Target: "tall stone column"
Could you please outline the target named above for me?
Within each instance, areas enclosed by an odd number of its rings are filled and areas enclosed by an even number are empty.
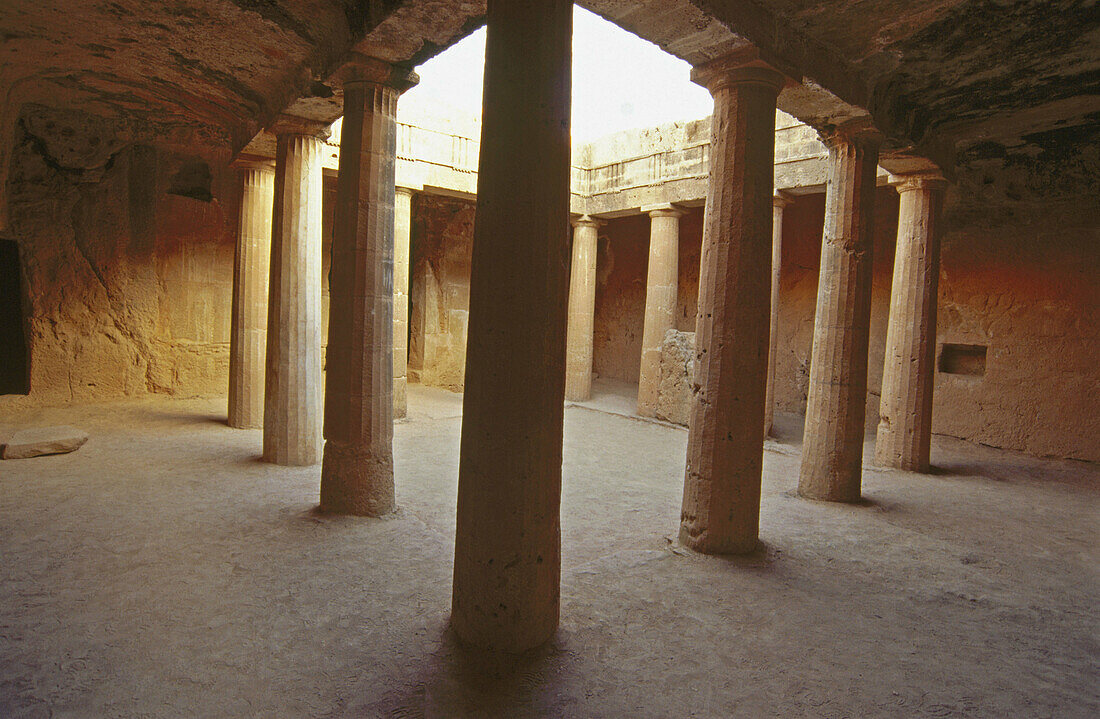
[[[458,638],[470,645],[518,653],[547,641],[556,631],[559,614],[560,556],[560,504],[569,254],[570,123],[572,5],[571,0],[488,0],[482,133],[472,262],[451,621]]]
[[[651,219],[645,310],[639,378],[638,398],[636,411],[639,416],[655,416],[659,389],[661,345],[668,330],[675,327],[678,282],[679,218],[683,215],[683,211],[670,205],[656,208],[646,208]]]
[[[324,124],[283,115],[270,129],[277,136],[277,142],[268,310],[263,448],[265,461],[283,465],[311,465],[321,461],[322,424],[321,310],[322,172],[323,139],[329,132]]]
[[[773,198],[771,295],[770,306],[770,320],[765,411],[765,437],[771,434],[774,414],[774,390],[776,357],[778,334],[778,305],[781,269],[783,214],[785,208],[794,201],[784,193],[777,191]]]
[[[395,502],[392,449],[393,423],[393,336],[396,109],[399,95],[418,81],[415,73],[362,55],[339,72],[345,96],[332,248],[324,423],[325,444],[321,480],[320,503],[323,511],[376,517],[394,510]]]
[[[268,288],[271,253],[271,239],[275,176],[274,165],[269,162],[237,161],[236,165],[241,179],[238,237],[236,246],[233,290],[228,392],[228,425],[237,428],[259,428],[263,426],[266,337],[268,314]]]
[[[565,397],[568,401],[584,401],[591,397],[594,319],[595,288],[598,230],[601,222],[586,215],[573,220],[572,262],[569,287]]]
[[[736,61],[721,59],[693,71],[693,80],[709,89],[714,99],[710,175],[703,238],[698,312],[696,322],[695,392],[689,421],[687,461],[679,538],[685,546],[709,554],[752,552],[758,544],[769,319],[769,287],[771,271],[775,100],[786,78],[770,67],[737,65]]]
[[[397,186],[395,194],[394,217],[394,282],[393,305],[393,406],[394,418],[404,418],[407,413],[407,370],[408,366],[409,310],[411,213],[413,190]]]
[[[898,229],[880,406],[880,419],[877,431],[875,461],[877,465],[923,472],[929,471],[939,266],[939,218],[945,181],[941,176],[925,174],[890,178],[900,195]]]
[[[812,499],[852,502],[860,499],[864,435],[873,252],[872,226],[878,154],[882,136],[866,122],[845,125],[823,138],[829,152],[826,204],[799,489],[799,495]]]

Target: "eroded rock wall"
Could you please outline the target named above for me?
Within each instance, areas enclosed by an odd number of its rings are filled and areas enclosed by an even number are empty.
[[[593,370],[600,377],[636,383],[639,377],[642,335],[644,325],[646,282],[648,263],[650,220],[647,215],[632,215],[611,220],[601,228],[598,247]],[[703,214],[703,208],[690,208],[680,220],[679,232],[678,279],[676,329],[682,332],[694,332],[698,290]]]
[[[228,350],[235,226],[235,176],[226,164],[229,157],[188,151],[185,146],[140,143],[119,123],[89,115],[28,107],[17,128],[8,187],[11,221],[7,235],[18,243],[23,276],[25,324],[30,358],[30,394],[0,397],[0,404],[49,404],[91,401],[158,393],[186,396],[224,393]]]
[[[461,392],[463,387],[469,301],[470,273],[475,207],[474,203],[468,200],[418,193],[413,200],[411,241],[409,381]]]

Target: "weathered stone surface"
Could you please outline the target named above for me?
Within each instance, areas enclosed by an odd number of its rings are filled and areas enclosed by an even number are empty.
[[[945,183],[942,177],[913,176],[892,179],[900,195],[897,242],[890,302],[890,316],[887,334],[875,454],[875,464],[921,472],[929,470],[936,347],[936,329],[940,244],[940,211]]]
[[[774,394],[775,371],[778,337],[779,307],[779,295],[782,259],[783,212],[794,200],[778,192],[773,198],[773,222],[772,233],[773,237],[772,258],[769,341],[765,411],[765,437],[771,433],[773,420],[775,399]]]
[[[723,61],[694,71],[693,78],[708,87],[714,97],[711,179],[708,194],[696,330],[696,376],[690,421],[679,539],[685,546],[709,554],[754,552],[758,542],[768,344],[772,242],[773,144],[776,96],[785,78],[773,69]]]
[[[68,426],[53,426],[16,431],[0,449],[0,459],[20,459],[46,455],[67,453],[77,450],[88,441],[88,434],[82,430]]]
[[[239,169],[241,177],[240,215],[234,271],[232,330],[230,350],[228,394],[228,425],[239,428],[259,428],[263,426],[266,343],[271,245],[271,232],[274,192],[274,165],[266,163],[251,163]]]
[[[322,331],[321,308],[322,283],[321,260],[322,204],[321,139],[315,133],[324,131],[314,124],[288,117],[288,122],[277,129],[278,142],[273,216],[266,359],[263,457],[266,461],[286,465],[309,465],[319,463],[322,457]]]
[[[669,206],[648,210],[651,224],[646,286],[646,304],[640,363],[637,413],[641,416],[655,416],[660,378],[661,345],[667,331],[675,327],[678,289],[679,218],[684,214],[682,210]]]
[[[875,178],[881,135],[862,123],[842,128],[827,137],[831,165],[822,243],[820,268],[799,489],[801,496],[821,500],[853,502],[860,500],[866,408],[873,258],[873,229]]]
[[[345,109],[332,245],[324,427],[325,440],[320,497],[323,511],[377,516],[395,509],[392,452],[394,401],[393,341],[396,109],[400,93],[417,82],[417,75],[371,58],[359,58],[347,68],[348,78],[344,84]]]
[[[569,254],[569,191],[572,4],[569,0],[515,3],[498,0],[488,5],[483,127],[470,297],[470,325],[461,437],[451,624],[460,641],[482,648],[520,653],[550,640],[559,625],[561,540],[560,514]]]
[[[413,219],[414,253],[411,259],[409,373],[411,381],[455,391],[463,391],[470,291],[470,267],[473,239],[475,204],[469,200],[421,194],[414,206]]]
[[[661,346],[660,365],[660,378],[655,415],[657,418],[685,426],[689,423],[693,390],[695,351],[695,334],[672,329],[667,332]]]
[[[567,401],[583,401],[589,399],[591,392],[593,357],[593,341],[596,281],[597,240],[599,227],[602,223],[586,215],[573,220],[573,234],[567,334],[566,383],[565,395]]]

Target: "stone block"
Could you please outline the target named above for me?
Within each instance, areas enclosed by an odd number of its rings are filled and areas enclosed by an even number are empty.
[[[46,455],[67,453],[77,450],[87,442],[89,434],[76,428],[67,426],[54,426],[26,429],[15,432],[0,449],[0,456],[4,459],[20,459]]]
[[[694,370],[695,336],[694,332],[684,332],[673,329],[667,331],[661,346],[660,363],[660,374],[656,412],[656,417],[679,425],[688,426],[690,416]]]

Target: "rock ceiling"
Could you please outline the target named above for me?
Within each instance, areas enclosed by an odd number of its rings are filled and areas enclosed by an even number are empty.
[[[695,64],[754,44],[763,58],[802,82],[783,91],[780,107],[820,128],[869,111],[889,138],[889,147],[898,153],[911,149],[933,156],[981,142],[1017,143],[1045,133],[1092,138],[1100,115],[1100,3],[1085,0],[595,0],[580,4]],[[239,148],[284,108],[315,117],[336,117],[340,99],[324,81],[352,48],[393,61],[417,64],[467,34],[482,22],[484,3],[453,0],[135,0],[7,0],[0,4],[0,86],[8,109],[27,102],[80,107],[168,133],[196,127]]]

